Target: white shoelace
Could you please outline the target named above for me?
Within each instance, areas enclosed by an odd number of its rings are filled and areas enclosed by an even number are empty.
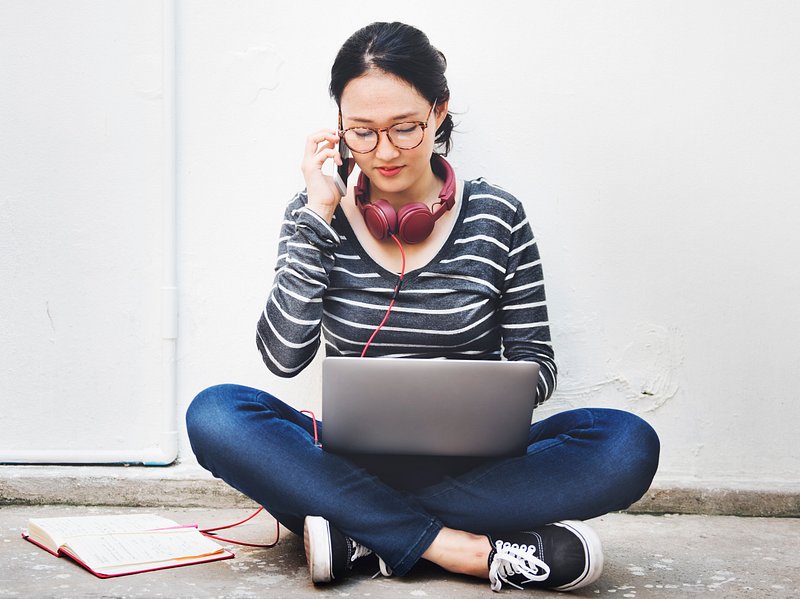
[[[536,549],[535,545],[519,545],[497,540],[495,544],[495,554],[490,566],[489,578],[492,591],[500,591],[503,582],[521,590],[522,587],[510,581],[510,577],[516,575],[523,575],[530,582],[546,580],[550,573],[550,567],[535,555]]]
[[[393,572],[391,568],[379,557],[379,571],[372,578],[377,577],[379,573],[385,577],[391,577]]]
[[[371,555],[373,551],[350,538],[353,550],[350,561],[354,562],[358,559],[365,556]],[[373,578],[379,574],[381,574],[385,577],[389,577],[392,575],[392,571],[384,561],[379,557],[379,571]]]
[[[352,547],[353,551],[351,556],[350,561],[353,562],[362,557],[367,556],[373,553],[372,550],[351,539]]]

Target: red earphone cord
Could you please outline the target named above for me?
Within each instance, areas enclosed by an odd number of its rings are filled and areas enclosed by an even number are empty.
[[[222,530],[232,528],[240,525],[250,520],[264,510],[264,507],[259,507],[255,512],[246,518],[238,522],[232,524],[206,529],[201,529],[200,532],[204,535],[220,541],[231,543],[238,545],[262,548],[270,548],[276,546],[280,538],[280,524],[276,520],[276,532],[275,539],[272,543],[266,544],[258,544],[245,542],[221,537],[217,536],[214,531]]]
[[[388,318],[398,296],[405,272],[405,255],[403,247],[400,241],[393,232],[391,235],[392,240],[398,245],[401,255],[401,270],[399,274],[398,281],[393,292],[392,298],[382,321],[374,331],[365,345],[361,354],[361,358],[365,357],[368,348],[377,334],[385,324]]]
[[[220,537],[213,533],[219,530],[223,530],[236,527],[247,522],[264,510],[264,507],[259,507],[255,512],[246,518],[236,523],[217,527],[199,530],[201,533],[217,540],[244,546],[263,548],[270,548],[276,546],[280,538],[280,523],[276,522],[276,532],[275,539],[272,543],[266,544],[261,544],[249,543]],[[392,297],[386,312],[381,322],[372,334],[362,350],[361,357],[364,357],[368,348],[377,334],[387,321],[393,307],[398,296],[405,272],[406,263],[404,250],[402,244],[395,234],[390,235],[399,248],[401,256],[401,270],[398,277],[398,281],[394,289]],[[302,413],[309,414],[313,422],[314,438],[315,445],[320,446],[318,439],[317,422],[313,412],[306,410],[301,410]]]

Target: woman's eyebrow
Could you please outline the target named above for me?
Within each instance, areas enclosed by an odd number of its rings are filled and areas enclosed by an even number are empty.
[[[414,113],[405,113],[393,116],[389,121],[400,122],[405,119],[408,119],[414,116]],[[355,122],[360,123],[371,124],[375,122],[371,119],[360,117],[348,117],[346,120]]]

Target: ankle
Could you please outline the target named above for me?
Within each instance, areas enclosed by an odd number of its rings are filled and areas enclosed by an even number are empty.
[[[423,555],[423,558],[436,564],[451,572],[484,578],[488,578],[488,558],[492,548],[488,537],[448,528],[443,528]]]

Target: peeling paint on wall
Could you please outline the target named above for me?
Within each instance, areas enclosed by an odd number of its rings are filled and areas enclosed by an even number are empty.
[[[280,86],[280,79],[279,72],[285,60],[273,49],[268,47],[254,46],[244,51],[232,52],[231,55],[233,59],[229,66],[229,77],[226,83],[230,86],[229,90],[238,104],[251,104],[257,101],[261,93],[265,91],[274,91]]]
[[[662,407],[678,393],[677,373],[683,361],[683,340],[678,330],[655,324],[636,324],[630,342],[622,350],[618,356],[610,361],[610,379],[629,403],[632,410],[641,413],[652,412]]]
[[[611,354],[606,363],[605,372],[598,372],[593,376],[582,371],[579,375],[562,378],[557,391],[559,401],[569,407],[579,407],[592,404],[625,403],[626,408],[638,414],[656,411],[677,395],[679,390],[678,377],[684,358],[684,342],[679,330],[672,328],[648,323],[635,325],[629,336],[630,341],[618,351]],[[597,326],[584,322],[585,330],[576,334],[585,336],[585,331]],[[603,336],[602,344],[611,345],[611,341]]]

